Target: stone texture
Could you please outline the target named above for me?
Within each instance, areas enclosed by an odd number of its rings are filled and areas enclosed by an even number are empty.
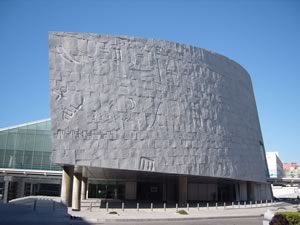
[[[51,90],[51,113],[54,144],[53,155],[55,162],[63,164],[166,173],[219,177],[261,182],[266,182],[266,165],[262,145],[262,138],[251,80],[248,74],[240,65],[225,57],[200,48],[166,41],[120,36],[101,35],[88,33],[49,33],[49,59]]]

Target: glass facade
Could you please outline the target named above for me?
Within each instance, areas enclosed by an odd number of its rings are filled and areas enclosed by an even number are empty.
[[[88,190],[88,197],[91,198],[104,198],[121,199],[125,199],[125,183],[113,181],[94,181],[90,182],[89,181]]]
[[[52,151],[51,122],[49,118],[49,120],[39,121],[28,124],[18,126],[4,129],[0,129],[0,168],[30,169],[37,170],[61,170],[61,167],[51,162],[51,157]]]

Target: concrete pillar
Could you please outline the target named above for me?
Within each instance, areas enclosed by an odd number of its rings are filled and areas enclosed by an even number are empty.
[[[126,182],[125,185],[125,199],[128,200],[134,200],[136,199],[137,183],[135,182]]]
[[[256,183],[255,188],[256,186],[255,193],[256,193],[255,196],[255,201],[257,201],[261,199],[261,194],[260,189],[261,191],[260,184]]]
[[[88,178],[84,177],[82,177],[81,186],[81,200],[83,200],[87,199],[87,188]]]
[[[219,200],[219,195],[218,190],[219,192],[218,184],[215,184],[215,200],[213,200],[218,202]]]
[[[23,197],[24,197],[24,195],[25,183],[23,179],[20,179],[18,182],[18,187],[17,196],[18,198]]]
[[[273,195],[272,188],[270,184],[265,184],[266,196],[266,200],[272,200],[273,199]]]
[[[247,183],[245,182],[240,182],[239,187],[240,185],[240,200],[242,201],[246,201],[248,200],[247,195],[247,191],[248,193],[247,188]]]
[[[30,183],[30,196],[33,195],[33,183]]]
[[[187,193],[188,189],[187,180],[187,176],[179,176],[178,185],[178,195],[179,205],[182,206],[187,204]]]
[[[114,189],[114,199],[118,199],[118,190],[116,186]]]
[[[257,197],[257,186],[255,182],[247,182],[248,200],[252,201],[259,200]]]
[[[241,197],[240,192],[240,185],[239,184],[235,184],[235,190],[236,194],[235,199],[236,201],[240,201],[240,195]]]
[[[80,211],[81,199],[81,190],[82,174],[80,173],[74,173],[73,179],[72,198],[72,211]]]
[[[61,190],[61,199],[64,204],[68,207],[70,207],[72,204],[72,186],[73,182],[74,166],[67,166],[63,167],[62,185]]]
[[[163,202],[167,202],[167,186],[166,188],[167,184],[165,183],[163,183]]]
[[[7,203],[8,202],[8,198],[9,186],[9,181],[5,181],[4,189],[3,194],[3,203]]]
[[[89,197],[89,183],[87,181],[86,194],[86,199],[90,198]]]

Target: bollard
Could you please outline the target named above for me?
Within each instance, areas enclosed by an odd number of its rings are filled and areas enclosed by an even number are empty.
[[[108,213],[109,204],[110,203],[106,202],[106,210]]]
[[[250,201],[250,208],[252,208],[252,201]]]
[[[209,203],[207,203],[207,210],[209,210]]]
[[[122,202],[122,210],[124,213],[124,209],[125,207],[124,202]]]
[[[224,201],[224,211],[226,208],[226,203]]]
[[[166,213],[166,203],[164,203],[164,210]]]
[[[137,203],[137,210],[139,213],[139,203]]]
[[[218,203],[216,201],[216,209],[218,209]]]
[[[92,202],[90,202],[90,212],[92,212]]]
[[[199,212],[199,203],[197,203],[197,208]]]
[[[273,200],[271,200],[271,206],[273,206]]]
[[[189,203],[187,203],[187,209],[189,212]]]
[[[238,208],[240,208],[240,200],[238,203]]]
[[[36,207],[37,201],[35,198],[33,205],[33,211],[36,211]]]
[[[255,207],[257,207],[257,201],[255,201]]]
[[[178,204],[176,202],[176,214],[178,211]]]
[[[234,202],[232,202],[232,208],[234,208]]]
[[[246,208],[246,201],[244,201],[244,208]]]
[[[260,200],[261,208],[263,205],[262,200]]]
[[[268,207],[268,200],[266,200],[266,207]]]
[[[53,205],[52,208],[54,212],[55,210],[55,206],[56,208],[55,201],[53,201]]]
[[[153,213],[153,203],[151,203],[151,210]]]

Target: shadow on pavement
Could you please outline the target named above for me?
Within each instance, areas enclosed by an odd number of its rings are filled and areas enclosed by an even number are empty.
[[[51,225],[49,224],[58,225],[69,225],[74,223],[78,224],[87,225],[91,224],[87,222],[78,217],[71,216],[68,212],[68,208],[61,203],[52,199],[30,198],[28,198],[24,198],[20,200],[11,202],[6,204],[0,203],[0,225],[34,225]]]

